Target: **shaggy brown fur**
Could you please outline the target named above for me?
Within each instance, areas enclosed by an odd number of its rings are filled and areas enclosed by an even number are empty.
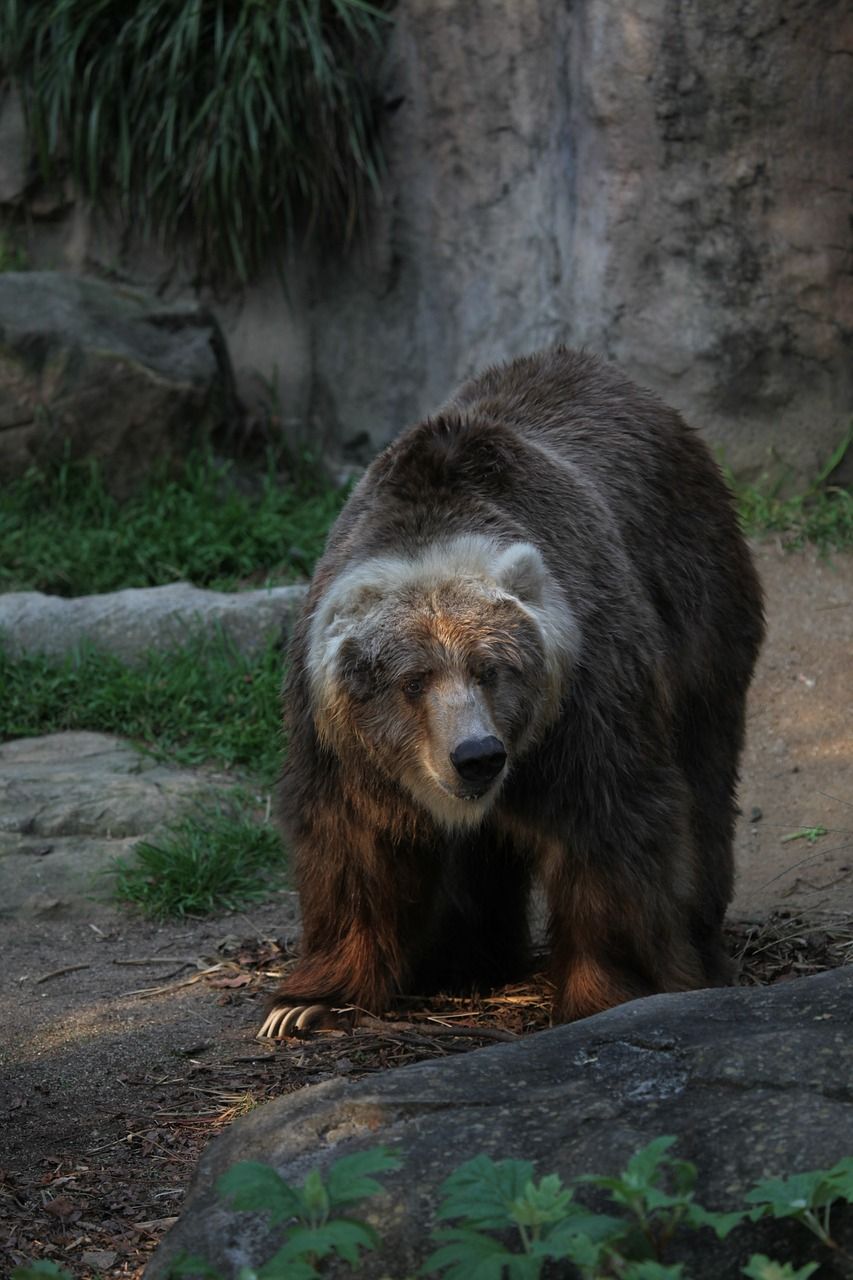
[[[437,416],[404,432],[369,468],[331,533],[293,641],[285,700],[289,755],[281,790],[285,832],[296,863],[304,925],[302,958],[277,995],[276,1007],[345,1002],[380,1012],[396,993],[496,985],[519,975],[528,960],[527,906],[531,877],[540,875],[547,893],[556,1019],[574,1019],[643,994],[696,988],[730,980],[720,931],[733,882],[732,838],[745,697],[764,629],[760,588],[724,482],[706,447],[673,410],[588,355],[559,348],[493,369],[466,384]],[[463,733],[487,734],[506,744],[507,767],[485,798],[448,794],[453,771],[444,758]],[[494,575],[460,565],[453,541],[472,537],[495,561]],[[439,566],[406,582],[406,569],[437,547]],[[513,565],[499,557],[526,543]]]

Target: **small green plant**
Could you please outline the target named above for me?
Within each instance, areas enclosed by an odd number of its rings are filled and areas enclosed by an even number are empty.
[[[340,244],[364,209],[367,190],[377,184],[380,167],[370,70],[389,24],[379,9],[363,0],[280,0],[276,4],[261,0],[155,0],[129,5],[123,0],[0,0],[0,70],[20,86],[31,146],[47,182],[61,178],[68,168],[86,198],[119,211],[125,222],[175,249],[188,242],[202,275],[249,280],[292,238],[316,226]]]
[[[385,1148],[340,1158],[331,1168],[325,1181],[316,1170],[310,1172],[301,1186],[292,1187],[274,1170],[258,1162],[239,1162],[217,1181],[218,1194],[230,1199],[235,1210],[266,1214],[271,1226],[289,1224],[286,1241],[257,1271],[246,1272],[246,1280],[307,1280],[321,1275],[317,1268],[324,1258],[335,1256],[355,1267],[362,1251],[374,1250],[380,1241],[371,1226],[345,1215],[354,1204],[380,1192],[381,1186],[373,1175],[393,1171],[401,1166],[401,1162]],[[215,1270],[202,1260],[185,1256],[172,1265],[170,1276],[217,1276]]]
[[[504,1274],[523,1280],[538,1278],[546,1260],[573,1262],[585,1280],[611,1276],[645,1280],[667,1280],[682,1275],[681,1267],[664,1265],[664,1253],[678,1227],[711,1227],[721,1239],[744,1220],[743,1213],[717,1214],[705,1210],[694,1200],[696,1169],[690,1162],[673,1160],[666,1154],[676,1139],[662,1136],[637,1153],[618,1177],[586,1176],[576,1181],[605,1190],[621,1212],[619,1216],[591,1211],[573,1200],[573,1190],[564,1188],[557,1174],[534,1182],[532,1165],[525,1161],[493,1161],[481,1156],[461,1166],[444,1184],[439,1218],[460,1220],[458,1225],[433,1232],[445,1244],[425,1262],[424,1272],[442,1272],[446,1280],[463,1280],[474,1273],[475,1262],[485,1280],[500,1280]],[[506,1245],[484,1231],[505,1231],[509,1225],[517,1236]]]
[[[189,633],[186,645],[167,652],[150,652],[138,666],[130,666],[87,645],[58,661],[38,654],[12,658],[0,640],[0,740],[71,730],[112,732],[133,739],[157,757],[189,765],[207,763],[249,771],[261,787],[270,787],[280,765],[282,745],[279,704],[282,664],[281,650],[274,636],[253,658],[240,654],[220,631]]]
[[[252,497],[239,489],[227,466],[204,453],[193,455],[175,476],[156,472],[135,496],[122,503],[109,494],[98,464],[65,462],[44,472],[32,469],[24,478],[4,486],[0,495],[0,591],[36,590],[68,597],[183,580],[226,591],[251,578],[253,585],[290,581],[310,574],[331,525],[347,495],[323,482],[316,471],[303,467],[295,483],[283,483],[269,469]]]
[[[209,812],[188,815],[170,824],[158,839],[142,841],[134,847],[131,858],[118,860],[113,865],[116,897],[139,906],[145,914],[156,919],[206,914],[219,910],[231,910],[252,901],[264,900],[284,874],[284,855],[277,832],[271,826],[254,821],[248,813],[239,811],[244,798],[238,795],[234,812],[235,798],[213,797]]]
[[[840,1201],[853,1203],[853,1158],[845,1158],[828,1170],[811,1171],[760,1183],[747,1194],[746,1201],[756,1206],[750,1215],[754,1221],[762,1217],[792,1218],[801,1223],[825,1246],[853,1262],[833,1237],[830,1230],[832,1207]]]
[[[800,549],[807,543],[814,543],[823,551],[853,547],[853,493],[850,489],[827,483],[829,476],[841,463],[853,443],[853,428],[834,451],[813,482],[804,493],[790,497],[778,497],[778,486],[770,489],[760,485],[743,485],[737,482],[730,471],[725,472],[735,497],[742,524],[748,534],[780,533],[788,549]]]
[[[804,839],[811,845],[815,844],[818,839],[828,834],[828,830],[825,826],[817,825],[819,826],[806,827],[781,837],[781,842],[785,843],[800,839]]]

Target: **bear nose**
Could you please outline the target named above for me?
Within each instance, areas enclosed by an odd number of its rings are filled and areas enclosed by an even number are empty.
[[[503,769],[506,759],[506,752],[501,741],[492,735],[482,738],[473,738],[462,741],[450,754],[450,758],[458,774],[467,782],[486,784],[494,779]]]

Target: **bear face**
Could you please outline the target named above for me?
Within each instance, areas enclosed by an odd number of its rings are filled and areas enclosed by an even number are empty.
[[[314,615],[308,645],[317,732],[340,756],[360,752],[387,778],[394,780],[443,827],[450,829],[478,825],[494,802],[514,763],[556,718],[579,647],[578,627],[537,549],[519,542],[502,548],[486,538],[466,537],[447,541],[410,556],[370,558],[340,578]]]

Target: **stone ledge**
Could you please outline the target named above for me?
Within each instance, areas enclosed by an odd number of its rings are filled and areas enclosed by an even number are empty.
[[[31,592],[0,594],[0,634],[9,653],[14,657],[38,653],[61,658],[85,641],[130,663],[140,661],[147,650],[167,650],[185,642],[196,628],[218,626],[241,653],[249,655],[260,649],[271,632],[287,639],[308,588],[302,584],[241,592],[224,593],[200,589],[182,581],[159,587],[131,589],[70,599]]]

